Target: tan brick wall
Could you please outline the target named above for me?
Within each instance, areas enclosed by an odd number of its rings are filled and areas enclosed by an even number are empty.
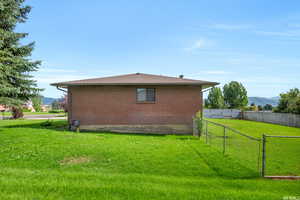
[[[71,113],[69,115],[71,120],[80,120],[81,125],[146,125],[173,124],[192,126],[192,117],[198,110],[202,109],[202,96],[200,87],[190,86],[154,86],[150,88],[156,88],[156,103],[136,103],[136,86],[74,86],[69,88],[70,104],[71,102],[70,109]]]

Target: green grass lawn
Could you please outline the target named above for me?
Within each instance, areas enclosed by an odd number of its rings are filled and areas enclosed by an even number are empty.
[[[57,113],[43,112],[26,112],[22,113],[26,116],[27,115],[65,115],[65,113],[63,112]],[[4,116],[11,116],[11,112],[4,112]],[[1,117],[2,115],[2,113],[0,113]]]
[[[300,196],[300,181],[272,181],[253,176],[250,169],[241,165],[237,160],[224,156],[197,138],[190,136],[180,136],[170,135],[166,136],[101,133],[77,133],[66,131],[66,122],[62,120],[57,120],[50,126],[45,126],[45,121],[15,120],[2,120],[0,124],[0,199],[113,199],[168,199],[172,200],[195,199],[234,199],[238,200],[249,199],[281,199],[285,196]]]
[[[295,139],[287,138],[267,138],[266,147],[266,175],[291,175],[300,176],[300,138]],[[226,141],[226,155],[239,159],[242,164],[259,173],[261,165],[258,161],[261,161],[261,149],[262,147],[261,142],[246,138],[239,135],[230,130],[226,131],[227,136]],[[259,122],[241,120],[223,119],[207,119],[210,121],[216,122],[230,127],[255,138],[261,139],[263,134],[269,135],[296,136],[300,136],[300,128],[296,128]],[[223,149],[223,135],[224,131],[222,127],[219,127],[209,123],[209,129],[215,137],[211,138],[211,146],[220,151]]]
[[[207,119],[207,120],[223,124],[238,130],[244,133],[246,133],[252,136],[256,137],[261,138],[262,134],[273,135],[285,135],[296,136],[300,136],[300,128],[296,128],[292,127],[278,125],[274,124],[259,122],[249,121],[245,120],[225,119]]]

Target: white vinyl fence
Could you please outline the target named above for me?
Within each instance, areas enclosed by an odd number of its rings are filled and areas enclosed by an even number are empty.
[[[241,110],[235,109],[204,109],[204,117],[209,118],[240,118],[241,116]]]
[[[295,127],[300,127],[300,115],[293,114],[287,113],[278,113],[266,112],[262,112],[246,111],[248,112],[243,112],[243,119],[255,121],[265,122],[270,123],[288,126]]]
[[[204,117],[209,118],[223,118],[242,119],[256,121],[270,123],[288,126],[295,127],[299,127],[300,129],[300,115],[293,114],[287,113],[282,113],[264,112],[250,111],[246,111],[242,112],[241,110],[235,109],[204,109]]]

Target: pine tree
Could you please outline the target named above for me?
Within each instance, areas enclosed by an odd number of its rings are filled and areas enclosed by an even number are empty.
[[[0,86],[0,103],[5,105],[11,107],[13,112],[20,112],[21,105],[32,97],[37,96],[41,89],[37,88],[37,85],[30,73],[37,70],[40,63],[40,61],[31,61],[29,58],[34,46],[34,42],[24,45],[19,42],[29,34],[15,32],[15,28],[18,23],[24,23],[31,8],[30,6],[23,6],[25,0],[0,0]],[[14,113],[16,117],[22,116],[22,113]]]

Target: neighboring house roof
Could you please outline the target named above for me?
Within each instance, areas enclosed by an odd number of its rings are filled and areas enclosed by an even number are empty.
[[[207,81],[199,80],[187,79],[185,78],[173,77],[158,75],[147,74],[141,73],[135,73],[133,74],[128,74],[124,75],[114,76],[99,78],[81,80],[71,81],[65,82],[53,83],[50,85],[61,87],[75,86],[88,85],[190,85],[201,86],[205,88],[217,85],[220,83]]]

